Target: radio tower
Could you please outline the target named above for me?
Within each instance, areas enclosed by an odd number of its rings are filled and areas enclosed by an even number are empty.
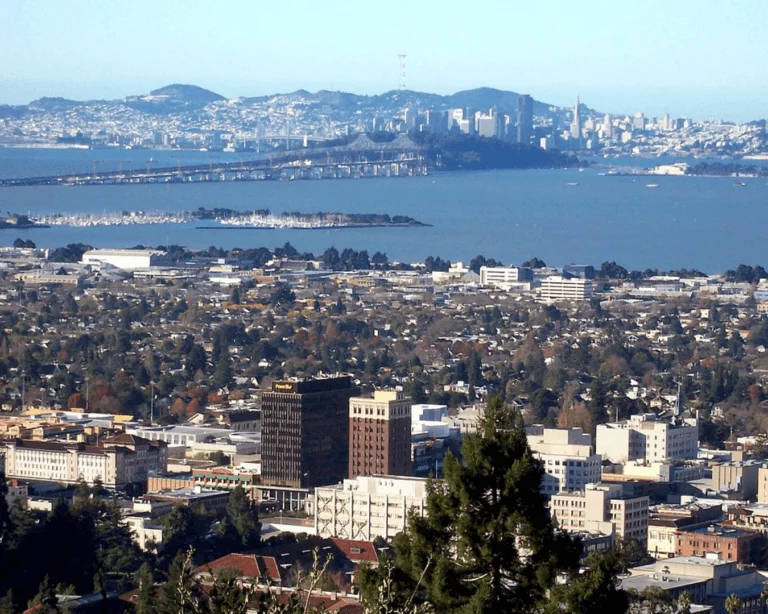
[[[406,58],[407,56],[405,52],[403,52],[399,55],[400,65],[400,69],[399,90],[406,90]]]

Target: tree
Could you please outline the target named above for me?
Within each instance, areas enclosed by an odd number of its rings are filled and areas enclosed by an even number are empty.
[[[688,591],[684,591],[678,600],[678,605],[677,603],[678,610],[678,614],[691,614],[691,596]]]
[[[156,600],[157,596],[154,579],[150,566],[145,562],[139,570],[137,577],[138,591],[136,605],[136,614],[154,614],[156,611]]]
[[[258,545],[261,526],[258,517],[258,509],[250,499],[243,488],[238,485],[232,492],[229,499],[227,510],[229,517],[243,547],[248,548],[254,548]]]
[[[618,589],[616,580],[617,576],[623,569],[622,554],[617,548],[606,552],[589,554],[586,561],[586,568],[582,573],[573,575],[566,583],[557,585],[553,592],[553,598],[545,609],[546,613],[557,614],[566,611],[570,614],[590,614],[594,612],[600,612],[620,614],[627,611],[629,604],[628,596],[625,591]]]
[[[742,600],[735,594],[731,594],[730,596],[726,598],[724,605],[725,610],[730,614],[736,614],[741,611],[743,604]]]
[[[179,552],[173,561],[169,570],[167,580],[162,586],[157,608],[161,614],[179,614],[183,613],[202,614],[205,610],[202,591],[198,582],[194,579],[192,563],[193,551],[190,547],[186,552]]]
[[[394,539],[394,576],[399,605],[403,605],[415,592],[414,604],[430,603],[437,612],[477,612],[528,611],[545,602],[545,592],[553,586],[558,571],[576,571],[580,546],[565,533],[556,532],[539,491],[542,471],[529,449],[520,418],[495,397],[490,400],[478,434],[467,436],[462,446],[463,464],[450,454],[445,457],[445,481],[430,483],[425,517],[410,517],[407,530]],[[361,591],[368,604],[375,602],[381,579],[375,571],[368,570],[361,574]]]
[[[228,388],[233,384],[233,373],[231,361],[228,352],[222,352],[222,353],[216,365],[216,368],[212,378],[212,386],[217,389]]]

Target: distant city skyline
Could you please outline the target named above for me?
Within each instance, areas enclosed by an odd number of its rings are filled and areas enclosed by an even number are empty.
[[[325,89],[372,95],[397,88],[401,79],[399,53],[407,52],[406,79],[407,89],[442,94],[485,86],[532,95],[535,99],[560,106],[573,106],[577,95],[590,107],[605,112],[680,117],[745,121],[768,117],[768,82],[761,77],[768,51],[762,40],[762,27],[768,20],[768,2],[742,0],[727,7],[714,0],[646,1],[564,3],[555,10],[547,4],[509,7],[508,3],[490,0],[477,7],[477,20],[461,18],[445,4],[391,1],[384,10],[340,0],[329,6],[300,0],[289,5],[236,2],[216,6],[196,1],[136,2],[125,5],[82,0],[77,3],[17,3],[6,7],[0,30],[0,104],[25,104],[44,95],[76,99],[113,99],[147,92],[171,83],[191,83],[230,97]]]

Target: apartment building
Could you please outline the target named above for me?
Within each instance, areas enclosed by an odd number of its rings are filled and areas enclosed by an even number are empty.
[[[621,539],[635,539],[643,544],[647,541],[649,497],[645,496],[634,497],[625,495],[621,485],[599,483],[586,485],[584,492],[560,493],[550,498],[550,512],[562,529],[571,532],[588,532],[608,535],[612,534]]]
[[[409,512],[424,515],[426,505],[428,480],[424,478],[384,476],[359,476],[353,480],[347,480],[336,486],[315,488],[315,526],[316,534],[321,537],[339,537],[349,539],[372,540],[377,537],[388,539],[405,530]]]
[[[631,416],[628,420],[598,425],[596,432],[596,451],[604,459],[616,463],[639,460],[649,463],[662,462],[672,459],[695,459],[698,452],[698,426],[695,419],[688,419],[678,425],[657,419],[654,413]]]
[[[527,430],[528,444],[536,457],[541,461],[544,472],[540,488],[543,495],[550,496],[559,493],[584,489],[587,484],[599,482],[601,478],[601,456],[594,453],[591,436],[583,432],[581,428],[564,429],[532,427]]]

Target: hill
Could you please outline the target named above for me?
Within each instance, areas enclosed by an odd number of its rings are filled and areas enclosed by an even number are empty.
[[[195,85],[181,84],[172,84],[161,88],[151,91],[149,96],[162,96],[169,100],[186,103],[203,105],[224,100],[227,98],[204,88]]]

